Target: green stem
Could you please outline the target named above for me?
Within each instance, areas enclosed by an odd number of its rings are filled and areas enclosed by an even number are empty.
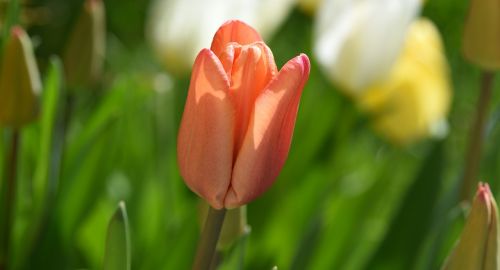
[[[251,231],[249,226],[248,226],[244,229],[246,230],[244,235],[242,236],[240,249],[239,252],[238,268],[239,270],[244,269],[245,257],[248,239],[250,232]]]
[[[15,203],[16,184],[17,166],[18,151],[19,139],[19,132],[16,128],[12,134],[10,151],[6,160],[6,170],[7,172],[5,186],[4,216],[3,219],[4,221],[2,235],[2,251],[0,265],[0,270],[9,269],[10,244],[10,239],[12,232],[13,215]]]
[[[216,250],[211,262],[211,264],[209,268],[211,270],[216,270],[220,264],[222,260],[223,255],[221,251],[217,250]]]
[[[492,93],[494,75],[492,72],[484,71],[481,78],[481,89],[479,99],[477,103],[475,118],[470,133],[469,142],[465,158],[465,165],[463,182],[462,184],[460,197],[461,201],[466,201],[470,200],[473,191],[478,180],[477,178],[477,174],[479,167],[481,157],[481,153],[487,117],[489,109]]]
[[[226,209],[217,210],[209,207],[207,218],[199,241],[193,266],[192,270],[209,270],[212,260],[213,259],[225,216],[226,212]]]

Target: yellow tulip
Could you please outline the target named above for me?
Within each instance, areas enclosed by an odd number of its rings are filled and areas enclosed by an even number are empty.
[[[397,144],[407,144],[424,137],[446,134],[446,116],[449,109],[451,97],[448,69],[440,36],[432,22],[426,19],[420,19],[413,22],[408,32],[403,50],[389,74],[387,79],[370,87],[355,97],[361,108],[374,115],[374,126],[382,134]]]

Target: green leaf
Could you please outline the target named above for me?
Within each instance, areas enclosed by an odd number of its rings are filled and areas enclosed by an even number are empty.
[[[38,161],[33,181],[33,188],[34,204],[37,209],[35,212],[39,212],[47,202],[49,197],[54,195],[59,176],[63,142],[64,142],[63,117],[63,113],[65,105],[65,94],[62,79],[62,67],[59,58],[52,58],[50,64],[49,71],[45,81],[42,105],[42,113],[40,121],[40,145],[38,157]]]
[[[442,178],[443,164],[445,164],[443,152],[443,142],[438,142],[429,154],[402,202],[400,209],[396,214],[388,230],[385,238],[380,245],[369,264],[368,269],[410,269],[415,264],[417,255],[419,250],[422,246],[426,235],[430,232],[433,216],[433,209],[435,208],[439,198],[440,185]]]
[[[19,19],[20,11],[21,10],[19,0],[12,0],[7,2],[6,14],[1,14],[6,16],[2,18],[1,19],[3,23],[3,24],[1,28],[0,52],[3,51],[4,45],[6,40],[7,40],[12,26],[18,24]]]
[[[116,143],[116,136],[115,131],[112,127],[121,113],[120,109],[127,106],[123,102],[123,97],[128,89],[118,86],[111,90],[103,99],[99,101],[98,105],[88,119],[83,120],[84,126],[77,132],[72,133],[71,125],[68,126],[67,139],[67,145],[64,151],[64,164],[62,176],[65,180],[71,179],[71,181],[61,181],[61,195],[58,209],[60,217],[64,217],[65,222],[61,228],[64,236],[64,240],[67,244],[71,244],[71,235],[92,206],[95,201],[95,197],[103,192],[105,181],[101,180],[107,178],[111,169],[115,164],[115,151],[120,145]],[[77,121],[72,116],[72,121]]]
[[[52,209],[59,180],[63,144],[64,142],[63,113],[65,105],[65,94],[62,79],[62,67],[58,58],[53,57],[50,61],[44,83],[42,96],[39,132],[39,136],[36,136],[36,147],[33,147],[37,156],[37,161],[31,183],[33,204],[31,204],[29,217],[27,221],[27,226],[22,228],[23,234],[20,238],[23,244],[19,246],[20,250],[16,263],[23,264],[32,251],[39,243],[40,234],[49,213],[49,209]]]
[[[4,129],[0,128],[0,153],[5,153],[5,133]],[[0,154],[0,171],[4,172],[3,168],[4,162],[4,155],[2,154]],[[0,175],[0,180],[1,178],[3,182],[3,175]],[[0,199],[2,198],[0,195]],[[1,192],[1,187],[0,190]]]
[[[106,246],[103,270],[130,270],[130,244],[128,219],[124,201],[121,201],[118,208],[112,218],[109,224],[106,242]]]

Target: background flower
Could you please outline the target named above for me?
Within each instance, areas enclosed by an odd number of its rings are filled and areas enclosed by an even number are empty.
[[[442,137],[446,135],[448,130],[446,117],[451,103],[451,94],[448,65],[444,53],[440,34],[431,21],[427,19],[419,19],[411,24],[401,54],[386,79],[365,90],[363,94],[359,95],[356,99],[362,109],[372,114],[375,128],[386,137],[398,144],[407,144],[421,138],[429,137]]]
[[[19,26],[14,26],[11,30],[7,41],[5,47],[5,56],[1,59],[0,76],[0,125],[15,128],[19,128],[31,122],[36,119],[38,111],[38,97],[40,94],[42,86],[38,67],[36,63],[31,40],[23,28]]]
[[[253,26],[267,40],[287,17],[296,0],[278,0],[274,1],[260,0],[216,0],[212,1],[196,0],[156,0],[151,7],[151,14],[148,25],[148,37],[152,44],[155,51],[169,71],[179,74],[188,72],[198,52],[211,41],[213,34],[222,23],[230,19],[240,19]]]
[[[496,0],[471,0],[469,3],[469,10],[464,29],[463,48],[463,52],[466,58],[473,63],[478,65],[482,68],[489,70],[496,70],[500,69],[500,1]]]
[[[382,0],[378,1],[368,0],[355,1],[347,0],[323,0],[316,17],[314,41],[314,53],[319,63],[329,78],[336,82],[347,92],[357,94],[365,88],[385,78],[399,55],[409,26],[419,12],[420,0],[409,0],[405,1],[393,0]]]

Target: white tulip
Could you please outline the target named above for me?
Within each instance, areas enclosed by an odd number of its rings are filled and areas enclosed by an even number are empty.
[[[318,10],[315,26],[314,52],[317,60],[329,77],[352,95],[360,94],[365,88],[383,79],[388,74],[399,55],[406,36],[407,30],[411,22],[415,19],[419,12],[421,0],[324,0]]]
[[[218,27],[230,19],[239,19],[254,27],[266,39],[277,29],[287,16],[295,4],[295,0],[173,0],[156,0],[151,7],[150,20],[148,24],[147,33],[155,51],[169,71],[183,74],[189,71],[198,52],[209,44]]]

